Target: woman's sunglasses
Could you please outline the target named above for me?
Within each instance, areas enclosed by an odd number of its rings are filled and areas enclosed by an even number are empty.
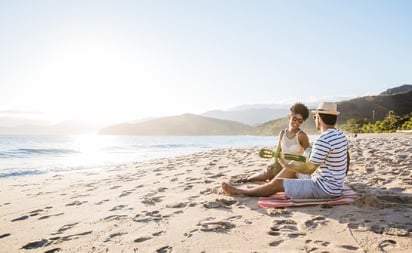
[[[299,122],[297,123],[302,124],[303,123],[303,119],[298,118],[294,116],[293,115],[292,120],[295,122]]]

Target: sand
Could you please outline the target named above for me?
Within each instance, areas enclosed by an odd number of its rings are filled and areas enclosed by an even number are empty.
[[[61,174],[51,174],[0,179],[0,252],[249,252],[412,252],[412,134],[365,134],[351,137],[351,166],[346,181],[359,195],[354,204],[330,207],[318,206],[283,208],[257,208],[257,198],[242,196],[229,196],[222,193],[221,182],[234,179],[265,168],[270,162],[258,157],[258,148],[212,150],[191,155],[115,167],[108,170],[99,169]]]

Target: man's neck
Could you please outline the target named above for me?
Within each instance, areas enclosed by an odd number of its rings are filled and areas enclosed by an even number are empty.
[[[323,133],[329,130],[330,129],[335,129],[334,125],[322,125],[321,128],[321,133]]]

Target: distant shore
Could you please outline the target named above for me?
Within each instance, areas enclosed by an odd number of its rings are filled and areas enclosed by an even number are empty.
[[[274,209],[257,208],[257,198],[241,196],[234,197],[221,194],[221,181],[231,180],[265,168],[270,161],[258,158],[258,148],[236,148],[218,149],[177,157],[167,158],[115,167],[107,170],[91,170],[61,174],[48,174],[25,177],[0,179],[0,252],[193,252],[394,252],[412,252],[412,135],[401,133],[385,134],[359,134],[355,137],[350,135],[351,165],[346,181],[359,195],[353,204],[327,208],[320,206]]]

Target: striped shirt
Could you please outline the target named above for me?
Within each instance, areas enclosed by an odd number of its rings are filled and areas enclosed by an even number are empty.
[[[323,191],[333,196],[340,196],[342,192],[344,180],[346,175],[347,161],[347,154],[348,140],[342,131],[335,129],[329,129],[321,135],[315,142],[313,146],[310,161],[315,164],[320,164],[316,171],[312,175],[312,180],[321,187]]]

